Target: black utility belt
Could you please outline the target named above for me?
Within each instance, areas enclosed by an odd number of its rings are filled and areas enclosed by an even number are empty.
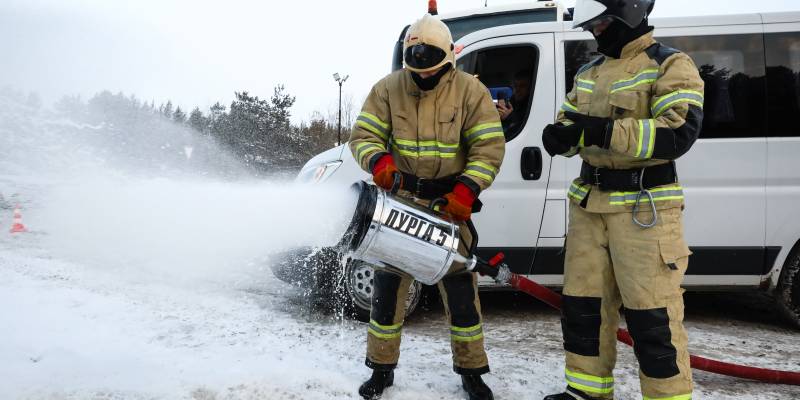
[[[676,166],[674,161],[660,165],[636,169],[624,169],[626,170],[600,168],[594,167],[584,161],[581,170],[580,176],[584,184],[590,184],[598,186],[601,191],[638,191],[642,189],[649,189],[678,182],[677,181],[677,175]]]
[[[434,179],[430,179],[420,178],[414,175],[402,172],[403,179],[401,189],[405,190],[411,193],[415,198],[427,200],[432,200],[444,197],[448,193],[452,192],[454,187],[458,181],[457,179],[458,175]],[[482,209],[482,204],[480,200],[476,199],[473,205],[473,214],[478,212]]]
[[[403,179],[401,188],[412,193],[416,198],[428,200],[432,200],[443,196],[452,191],[456,183],[457,176],[453,176],[435,179],[428,179],[420,178],[414,175],[402,172]]]

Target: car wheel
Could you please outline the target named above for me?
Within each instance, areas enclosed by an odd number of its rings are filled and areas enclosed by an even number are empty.
[[[347,264],[344,272],[342,290],[337,291],[337,297],[341,310],[346,316],[355,318],[361,321],[367,322],[370,318],[371,301],[374,290],[374,270],[371,265],[360,261],[353,260]],[[406,316],[410,315],[416,308],[419,303],[423,291],[421,283],[414,281],[410,286],[408,295],[406,301]]]
[[[800,242],[791,252],[785,261],[780,280],[777,287],[776,296],[779,306],[784,316],[796,327],[800,328]]]

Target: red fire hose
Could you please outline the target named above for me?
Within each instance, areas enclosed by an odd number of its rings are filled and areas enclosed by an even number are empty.
[[[705,358],[697,356],[690,356],[692,368],[717,374],[777,384],[800,385],[800,373],[796,372],[775,370],[739,365]],[[561,310],[562,299],[559,294],[523,276],[511,272],[508,282],[513,287],[532,296],[556,309]],[[628,331],[620,328],[617,333],[618,340],[630,346],[634,344]],[[501,264],[504,257],[501,253],[491,259],[488,264],[492,267],[496,267]]]

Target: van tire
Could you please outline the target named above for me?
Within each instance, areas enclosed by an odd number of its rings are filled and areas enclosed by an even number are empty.
[[[791,251],[785,262],[776,291],[776,298],[780,311],[790,324],[800,329],[800,241]]]
[[[373,266],[358,260],[350,260],[344,269],[344,275],[339,278],[340,283],[334,293],[337,307],[341,311],[343,316],[366,322],[370,320],[371,297],[373,290]],[[421,283],[414,281],[410,287],[408,297],[406,301],[406,317],[412,314],[419,304],[423,290]]]

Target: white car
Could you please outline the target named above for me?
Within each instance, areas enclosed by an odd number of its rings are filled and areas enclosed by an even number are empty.
[[[704,127],[700,138],[688,154],[677,161],[678,171],[686,193],[685,232],[693,254],[684,284],[688,290],[766,291],[773,293],[785,315],[800,326],[800,119],[800,12],[654,19],[657,39],[692,56],[706,84]],[[569,13],[557,2],[547,1],[519,7],[498,7],[440,17],[451,29],[459,51],[457,61],[458,68],[478,76],[493,93],[510,85],[519,72],[530,74],[531,94],[523,124],[507,134],[507,147],[502,168],[492,187],[480,195],[485,207],[473,217],[480,233],[479,254],[486,256],[503,250],[512,269],[548,286],[561,286],[563,277],[563,248],[567,226],[567,192],[572,179],[579,175],[581,159],[551,158],[542,150],[541,133],[546,124],[552,123],[579,67],[594,58],[595,43],[590,34],[571,28]],[[316,286],[340,287],[350,309],[363,318],[368,315],[371,292],[371,267],[361,264],[339,266],[335,256],[327,261],[307,264]],[[305,182],[339,182],[343,185],[370,178],[356,163],[346,145],[326,151],[310,160],[296,179]],[[275,268],[277,276],[292,281],[286,262]],[[417,303],[421,287],[415,284],[409,302],[409,313]],[[495,288],[493,281],[481,279],[481,288]],[[400,67],[400,51],[395,50],[394,66]]]

